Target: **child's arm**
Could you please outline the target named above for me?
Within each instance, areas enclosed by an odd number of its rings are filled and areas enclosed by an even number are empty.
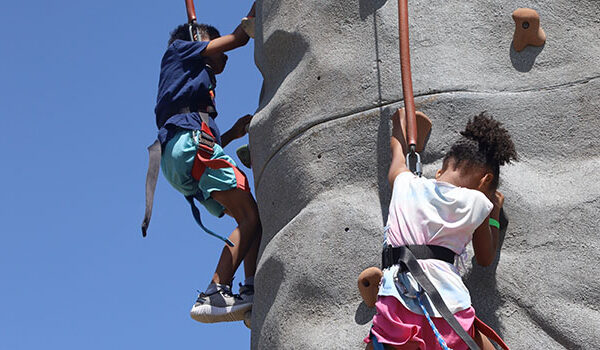
[[[392,136],[390,140],[390,146],[392,155],[392,159],[388,174],[388,180],[392,188],[397,176],[403,172],[410,171],[406,165],[406,160],[405,156],[408,152],[408,148],[405,136],[406,120],[404,108],[401,108],[392,117],[393,128],[392,126]]]
[[[251,115],[246,115],[240,118],[232,127],[231,129],[224,133],[221,137],[221,145],[223,148],[227,145],[232,141],[239,138],[243,137],[247,132],[247,128],[253,116]]]
[[[240,24],[231,34],[227,35],[211,40],[207,46],[202,53],[203,56],[211,56],[217,54],[226,52],[245,45],[249,41],[249,37]],[[255,5],[254,3],[247,16],[248,17],[255,17]]]
[[[492,198],[494,206],[489,216],[475,231],[473,237],[473,246],[476,260],[479,265],[484,266],[489,266],[495,259],[499,241],[499,229],[489,225],[489,218],[499,221],[500,211],[503,205],[504,200],[504,196],[501,192],[496,191]]]

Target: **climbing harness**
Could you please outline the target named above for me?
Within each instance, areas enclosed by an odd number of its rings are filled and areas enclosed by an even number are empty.
[[[193,138],[197,146],[197,150],[194,159],[191,175],[198,182],[206,170],[206,168],[217,169],[229,168],[233,169],[236,180],[236,187],[246,191],[250,192],[248,180],[244,173],[231,163],[224,159],[212,159],[214,152],[215,138],[210,129],[210,118],[211,110],[205,111],[198,111],[192,110],[188,107],[183,107],[176,114],[182,114],[197,113],[201,120],[201,129],[193,131]],[[157,139],[152,145],[148,147],[149,155],[149,165],[146,180],[146,202],[145,215],[141,227],[143,236],[147,236],[147,230],[151,218],[154,195],[160,166],[161,153],[162,151],[160,142]],[[190,205],[193,217],[197,223],[206,233],[223,241],[229,246],[233,247],[234,245],[230,240],[223,236],[217,234],[205,226],[202,222],[199,210],[195,204],[193,199],[204,200],[206,198],[198,198],[199,194],[185,197]],[[193,0],[186,0],[186,5],[190,37],[194,41],[200,41],[200,34],[195,26],[196,18]],[[214,99],[214,92],[211,87],[210,93],[211,99]]]
[[[410,272],[417,282],[419,286],[428,296],[444,319],[463,341],[468,345],[471,350],[481,350],[475,342],[473,338],[464,330],[448,307],[435,287],[421,268],[417,259],[436,259],[448,262],[453,264],[455,254],[449,249],[440,246],[422,245],[406,246],[395,247],[389,246],[385,247],[382,253],[382,264],[383,268],[387,268],[397,264],[401,265],[397,275],[399,275],[405,272]]]
[[[215,169],[229,168],[233,169],[236,180],[237,187],[245,191],[249,191],[249,183],[244,173],[231,163],[224,159],[211,159],[214,153],[215,139],[209,127],[209,114],[202,112],[196,112],[202,120],[201,129],[193,132],[193,138],[197,146],[197,149],[192,168],[192,177],[198,182],[206,170],[206,168]],[[161,152],[161,145],[157,139],[148,149],[149,153],[149,164],[146,181],[146,206],[145,215],[142,224],[142,233],[145,238],[152,213],[153,200],[160,166]],[[204,201],[204,198],[199,198],[195,195],[185,197],[190,205],[193,217],[197,223],[206,233],[223,241],[232,248],[234,245],[229,239],[217,234],[203,225],[199,211],[194,202],[194,198]],[[184,108],[179,111],[179,114],[186,113],[191,113],[190,108]]]
[[[197,130],[193,132],[193,138],[197,145],[197,151],[194,160],[191,174],[194,179],[199,181],[206,170],[206,168],[215,169],[230,168],[234,171],[237,187],[245,191],[249,191],[249,184],[244,173],[231,163],[224,159],[212,159],[214,152],[215,139],[209,127],[209,114],[202,112],[197,112],[201,118],[202,122],[201,130]],[[201,220],[200,213],[194,202],[195,195],[185,197],[190,205],[194,219],[203,230],[210,235],[223,241],[228,245],[232,247],[235,245],[229,239],[215,233],[204,226]],[[189,112],[189,109],[183,109],[181,113]]]
[[[149,225],[152,213],[154,195],[157,182],[160,165],[161,153],[161,147],[160,143],[157,139],[152,145],[148,147],[149,157],[149,164],[147,172],[145,190],[146,202],[144,219],[141,226],[143,237],[146,237],[147,233],[147,229]]]
[[[448,349],[431,318],[422,301],[423,294],[427,294],[434,306],[444,319],[466,344],[472,349],[479,349],[471,336],[463,329],[445,303],[437,290],[425,274],[418,263],[417,259],[437,259],[448,263],[453,264],[455,259],[456,254],[451,250],[444,247],[432,245],[409,245],[407,246],[395,247],[389,246],[385,247],[382,252],[382,269],[388,268],[396,264],[400,265],[398,276],[403,273],[410,272],[419,286],[419,290],[416,294],[417,300],[435,335],[443,349]],[[475,317],[474,326],[477,330],[491,340],[495,342],[504,350],[509,350],[508,346],[504,342],[497,333],[477,317]],[[400,293],[404,291],[396,283]]]

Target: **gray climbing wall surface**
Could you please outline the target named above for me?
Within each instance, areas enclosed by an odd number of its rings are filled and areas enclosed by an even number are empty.
[[[434,129],[425,155],[425,173],[432,176],[442,156],[469,118],[485,110],[501,120],[512,133],[522,161],[503,170],[501,188],[506,196],[505,213],[510,225],[503,232],[500,259],[489,268],[467,266],[465,278],[479,316],[496,329],[513,349],[600,349],[600,282],[598,278],[600,202],[600,0],[458,1],[409,1],[413,76],[417,108],[433,119]],[[386,178],[389,156],[390,115],[402,104],[397,36],[397,2],[378,0],[259,0],[255,60],[265,79],[258,110],[250,131],[256,190],[264,230],[253,319],[252,349],[362,349],[373,311],[363,306],[355,284],[358,274],[366,267],[378,265],[390,191]],[[529,47],[518,53],[510,47],[515,26],[510,13],[521,6],[537,9],[548,39],[544,47]]]

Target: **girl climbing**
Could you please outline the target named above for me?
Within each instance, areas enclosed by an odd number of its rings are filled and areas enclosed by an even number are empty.
[[[504,200],[503,196],[498,190],[500,166],[517,159],[517,153],[508,132],[499,122],[483,113],[469,120],[465,129],[443,159],[442,168],[438,170],[434,179],[428,179],[413,174],[406,165],[405,155],[409,153],[406,135],[406,118],[403,110],[394,115],[391,142],[392,161],[389,170],[388,179],[393,189],[384,241],[385,247],[383,255],[384,268],[376,304],[377,312],[370,335],[365,340],[368,349],[451,349],[458,350],[477,348],[466,344],[443,316],[444,311],[434,294],[438,295],[457,322],[483,350],[494,350],[489,340],[474,327],[475,315],[469,293],[453,263],[455,256],[463,254],[468,243],[472,241],[477,263],[484,266],[490,265],[495,259],[498,246],[499,216]],[[432,283],[426,286],[423,278]],[[430,294],[432,284],[434,292]]]

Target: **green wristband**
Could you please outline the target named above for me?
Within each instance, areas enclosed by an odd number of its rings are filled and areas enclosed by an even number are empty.
[[[493,227],[497,227],[495,228],[500,229],[500,224],[498,220],[491,218],[489,220],[489,225]]]

